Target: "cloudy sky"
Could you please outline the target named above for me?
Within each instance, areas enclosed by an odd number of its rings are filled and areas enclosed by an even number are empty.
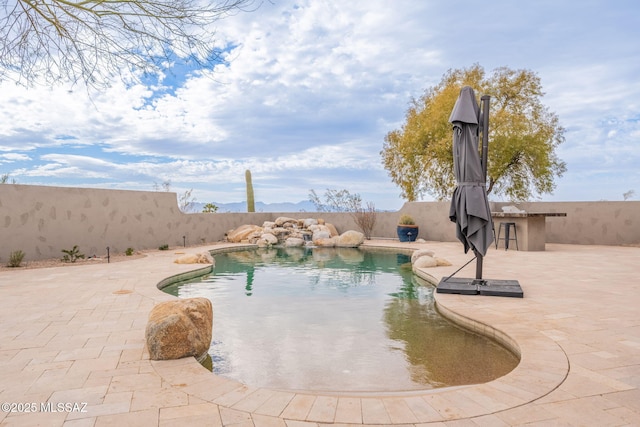
[[[542,102],[558,115],[566,131],[566,141],[557,152],[569,167],[553,194],[539,197],[544,201],[622,200],[624,192],[635,190],[634,200],[640,199],[640,3],[634,0],[534,1],[352,0],[271,0],[254,12],[237,14],[217,23],[219,42],[227,47],[227,63],[217,66],[212,77],[199,73],[171,76],[164,90],[117,84],[90,97],[80,88],[61,87],[26,89],[9,82],[0,82],[0,175],[7,174],[19,184],[73,186],[151,191],[166,180],[177,194],[192,189],[197,202],[237,202],[245,199],[244,170],[251,169],[258,202],[295,202],[308,199],[309,190],[347,189],[382,209],[398,209],[404,202],[382,166],[380,154],[385,134],[401,125],[410,100],[440,81],[446,70],[480,64],[489,73],[499,66],[532,70],[540,76],[545,94]]]

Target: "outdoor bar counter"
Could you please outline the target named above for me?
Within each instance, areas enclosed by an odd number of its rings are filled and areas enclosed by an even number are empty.
[[[546,217],[566,217],[567,213],[562,213],[544,212],[540,213],[526,212],[492,212],[491,214],[494,221],[494,225],[496,236],[499,231],[499,226],[500,222],[510,222],[515,223],[517,236],[518,249],[525,251],[544,251],[546,240]],[[505,240],[500,240],[497,247],[504,249]],[[513,241],[510,244],[510,249],[515,248]],[[501,239],[505,237],[503,228]]]

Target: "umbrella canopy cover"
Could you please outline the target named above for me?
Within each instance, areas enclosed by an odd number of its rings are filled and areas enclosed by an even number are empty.
[[[456,223],[456,236],[464,244],[465,254],[471,248],[475,253],[484,256],[488,248],[494,242],[493,226],[486,188],[486,177],[483,171],[478,150],[480,113],[473,89],[466,85],[461,91],[449,119],[453,126],[453,143],[454,173],[457,184],[453,194],[450,209],[450,220]]]

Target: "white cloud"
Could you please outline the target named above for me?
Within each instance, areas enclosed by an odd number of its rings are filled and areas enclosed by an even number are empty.
[[[216,32],[230,62],[217,66],[214,73],[194,72],[190,77],[176,76],[181,86],[167,89],[115,83],[111,88],[90,94],[66,87],[25,89],[6,83],[0,83],[0,171],[24,183],[59,183],[149,190],[152,183],[170,179],[177,189],[194,188],[198,198],[221,201],[241,200],[245,169],[250,169],[265,202],[306,198],[309,189],[346,188],[374,199],[380,207],[400,205],[399,192],[382,169],[379,153],[386,133],[400,125],[411,97],[419,97],[424,89],[438,83],[447,69],[467,67],[478,61],[489,73],[494,67],[527,68],[539,73],[546,95],[544,101],[558,116],[568,132],[557,154],[568,163],[569,171],[558,183],[558,194],[568,195],[594,188],[592,199],[606,198],[602,175],[627,173],[627,185],[640,190],[638,175],[632,172],[640,160],[640,62],[638,6],[626,0],[614,7],[603,1],[586,1],[580,6],[549,1],[530,3],[461,1],[456,3],[370,0],[352,2],[289,0],[273,3],[266,2],[255,12],[238,14],[220,22]],[[174,80],[167,72],[166,85]]]

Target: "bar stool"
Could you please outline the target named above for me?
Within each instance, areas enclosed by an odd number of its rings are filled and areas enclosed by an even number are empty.
[[[498,248],[498,244],[500,240],[504,240],[505,246],[505,252],[509,247],[509,241],[514,240],[516,244],[516,249],[519,250],[518,246],[517,235],[517,231],[515,222],[500,222],[498,234],[495,243],[496,249]],[[500,238],[503,227],[505,228],[505,238]],[[510,230],[513,226],[514,238],[510,238]]]

